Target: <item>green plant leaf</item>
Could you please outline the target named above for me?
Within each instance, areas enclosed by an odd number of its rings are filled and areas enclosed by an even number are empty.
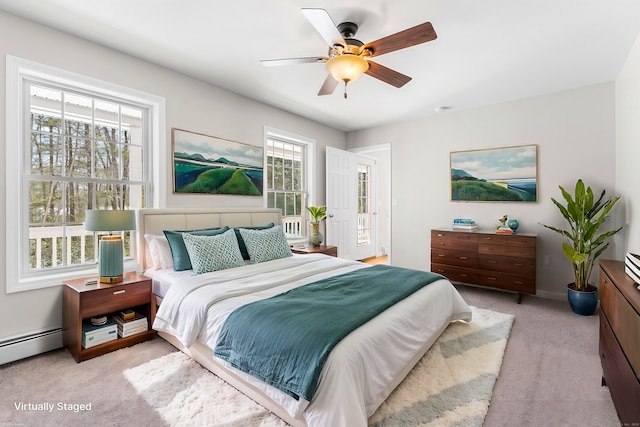
[[[573,196],[560,185],[559,188],[565,201],[564,205],[554,198],[550,199],[558,209],[569,225],[570,231],[543,224],[543,226],[565,237],[568,240],[562,243],[563,252],[571,262],[573,267],[576,287],[580,289],[585,288],[588,284],[595,260],[608,248],[609,244],[606,240],[622,230],[622,227],[599,234],[598,232],[606,217],[619,200],[619,196],[606,198],[606,190],[602,192],[594,204],[594,191],[579,178],[575,184]]]

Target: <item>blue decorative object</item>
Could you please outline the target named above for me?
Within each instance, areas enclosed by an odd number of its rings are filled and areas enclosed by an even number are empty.
[[[517,219],[509,219],[507,222],[508,227],[515,233],[519,226],[519,223]]]

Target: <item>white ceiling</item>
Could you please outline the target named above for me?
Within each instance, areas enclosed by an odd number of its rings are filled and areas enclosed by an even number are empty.
[[[432,114],[438,106],[465,109],[615,80],[634,41],[640,32],[640,0],[245,0],[220,1],[216,0],[0,0],[0,9],[61,30],[194,77],[212,84],[345,131],[366,128]],[[347,100],[340,85],[332,95],[320,97],[316,95],[326,76],[324,64],[302,64],[279,67],[263,67],[259,60],[309,56],[326,56],[328,46],[301,12],[302,7],[325,8],[336,24],[350,20],[361,26],[355,38],[369,42],[427,21],[432,23],[438,36],[437,40],[377,57],[376,62],[412,77],[413,81],[398,89],[365,75],[349,85]]]

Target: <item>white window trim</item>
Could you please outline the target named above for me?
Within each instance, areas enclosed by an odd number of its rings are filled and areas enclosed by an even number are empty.
[[[306,137],[289,132],[265,126],[264,131],[263,149],[264,155],[263,165],[267,165],[267,140],[271,138],[275,139],[279,139],[296,144],[303,144],[307,146],[306,155],[307,153],[306,166],[306,190],[308,194],[308,201],[312,207],[315,203],[315,176],[314,172],[315,168],[316,143],[315,139]],[[265,178],[263,185],[263,206],[267,207],[267,192],[268,188],[267,181]]]
[[[6,145],[13,141],[21,141],[20,149],[6,150],[6,183],[6,293],[12,293],[60,285],[64,280],[96,274],[96,268],[71,268],[53,273],[41,275],[27,275],[22,270],[23,264],[20,256],[24,251],[25,240],[20,225],[29,217],[22,207],[22,200],[28,196],[27,189],[20,185],[16,185],[16,181],[22,182],[21,178],[25,167],[25,148],[23,144],[27,129],[23,118],[27,107],[23,100],[25,80],[50,82],[69,87],[109,95],[147,106],[151,115],[149,128],[150,144],[145,153],[152,166],[150,180],[153,186],[150,190],[153,206],[163,207],[166,202],[166,183],[161,177],[161,168],[164,163],[161,158],[166,151],[165,100],[161,97],[24,59],[6,55]],[[135,269],[135,263],[125,263],[125,269]]]

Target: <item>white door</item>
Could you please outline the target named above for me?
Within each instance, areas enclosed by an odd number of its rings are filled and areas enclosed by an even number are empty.
[[[331,147],[327,147],[326,154],[326,198],[327,204],[326,239],[327,245],[334,245],[338,247],[338,256],[346,259],[359,260],[376,256],[377,239],[376,190],[376,160]]]
[[[377,174],[376,161],[371,158],[355,155],[357,175],[357,237],[356,246],[354,252],[355,259],[364,259],[376,256],[377,240],[377,196],[376,178]]]
[[[357,184],[356,179],[357,173],[355,157],[352,153],[331,147],[326,147],[326,198],[327,208],[326,231],[326,245],[333,245],[338,247],[338,257],[356,260],[355,251],[357,239]]]

